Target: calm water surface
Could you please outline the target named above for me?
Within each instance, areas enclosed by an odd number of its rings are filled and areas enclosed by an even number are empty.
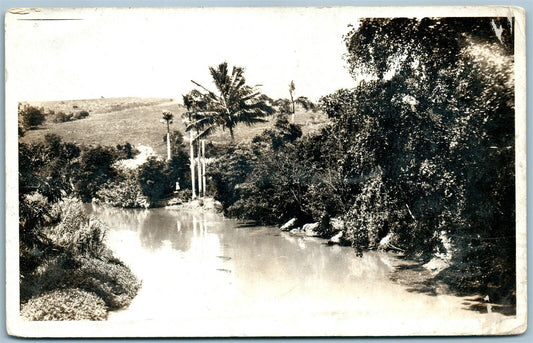
[[[420,325],[421,332],[431,332],[433,326],[441,331],[451,330],[462,331],[485,330],[504,316],[495,313],[483,314],[465,309],[465,298],[446,295],[434,296],[408,291],[408,287],[389,280],[390,273],[398,262],[392,253],[368,252],[361,258],[356,257],[351,248],[326,245],[324,240],[291,236],[272,227],[251,227],[217,214],[168,209],[126,210],[89,205],[88,210],[107,223],[110,228],[106,243],[120,259],[124,261],[143,282],[140,292],[127,309],[110,313],[109,321],[129,323],[132,330],[139,329],[142,323],[182,323],[181,332],[187,335],[189,327],[193,335],[201,324],[210,323],[206,333],[224,334],[225,330],[239,334],[292,334],[305,332],[310,335],[326,334],[332,330],[341,334],[403,332],[410,325]]]

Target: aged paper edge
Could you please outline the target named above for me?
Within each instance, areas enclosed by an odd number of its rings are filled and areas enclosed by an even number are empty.
[[[472,323],[472,330],[463,332],[443,332],[438,330],[439,322],[413,323],[406,322],[402,332],[390,332],[385,325],[380,332],[366,330],[369,326],[362,321],[353,326],[353,322],[340,322],[337,328],[318,329],[308,328],[288,328],[266,325],[246,329],[242,327],[234,327],[229,320],[220,320],[203,323],[202,327],[191,327],[185,322],[178,327],[171,321],[141,325],[137,323],[121,323],[97,322],[35,322],[23,321],[19,316],[18,225],[18,181],[17,90],[10,87],[9,76],[9,62],[16,58],[16,53],[13,49],[14,39],[10,30],[19,14],[15,10],[8,11],[5,18],[6,36],[6,116],[5,120],[6,164],[6,322],[8,334],[23,337],[159,337],[178,336],[183,337],[254,336],[373,336],[426,335],[509,335],[523,333],[527,327],[527,248],[526,153],[526,62],[525,12],[522,8],[506,6],[433,6],[407,7],[340,7],[318,8],[282,8],[286,10],[302,11],[317,10],[350,10],[357,11],[359,17],[420,17],[424,16],[443,17],[449,16],[464,17],[499,16],[515,17],[515,98],[516,162],[516,237],[517,299],[516,316],[497,322],[490,322],[480,325],[477,321]],[[147,8],[119,9],[104,8],[95,10],[105,11],[114,10],[163,12],[164,8]],[[201,10],[232,11],[241,8],[201,8]],[[200,10],[199,8],[170,8],[167,10]],[[62,11],[67,9],[46,9],[45,12]],[[260,11],[265,9],[259,8],[246,8],[247,10]],[[31,15],[32,10],[18,10]],[[281,324],[273,320],[270,324]]]

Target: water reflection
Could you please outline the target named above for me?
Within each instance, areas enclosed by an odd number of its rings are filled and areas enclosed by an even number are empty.
[[[187,320],[214,318],[230,318],[244,320],[272,318],[283,321],[293,318],[327,321],[354,318],[374,318],[381,321],[408,318],[435,318],[439,320],[472,318],[476,313],[464,310],[461,298],[449,296],[432,297],[425,294],[408,292],[406,286],[393,282],[388,278],[398,262],[392,254],[369,252],[359,259],[349,247],[329,247],[320,239],[291,236],[271,227],[253,227],[210,213],[181,211],[168,209],[128,210],[92,206],[86,209],[105,221],[110,227],[107,244],[143,281],[143,287],[128,309],[110,314],[112,321]]]

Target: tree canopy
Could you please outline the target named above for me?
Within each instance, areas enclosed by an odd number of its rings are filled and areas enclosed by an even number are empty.
[[[461,269],[462,278],[495,279],[496,263],[503,267],[499,269],[514,274],[515,218],[514,181],[514,91],[513,22],[505,18],[426,18],[420,19],[399,18],[395,19],[364,19],[344,37],[348,51],[346,58],[353,77],[357,79],[366,78],[356,89],[339,91],[321,100],[326,112],[335,121],[337,138],[358,163],[352,170],[360,176],[363,192],[357,196],[357,231],[375,225],[375,208],[383,208],[381,225],[394,230],[400,236],[407,250],[415,253],[442,252],[442,236],[450,237],[460,253],[455,254],[455,268]],[[499,282],[514,282],[513,278],[499,278]],[[486,259],[481,254],[492,257]]]

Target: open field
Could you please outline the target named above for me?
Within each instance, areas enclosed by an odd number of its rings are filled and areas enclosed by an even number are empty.
[[[43,102],[29,102],[30,105],[41,107],[47,112],[51,110],[56,112],[60,111],[67,112],[67,108],[72,112],[73,106],[77,106],[76,110],[87,110],[90,114],[87,118],[68,122],[58,123],[47,121],[39,129],[27,131],[21,139],[22,142],[36,142],[42,140],[46,134],[53,133],[58,135],[68,142],[85,145],[115,145],[127,142],[135,146],[140,145],[147,145],[152,147],[157,155],[165,155],[165,142],[164,138],[166,131],[165,125],[159,121],[163,110],[171,111],[174,115],[174,121],[171,125],[171,130],[178,130],[185,134],[185,125],[182,117],[186,110],[177,100],[152,98],[110,98],[108,99],[78,100]],[[304,133],[316,130],[328,120],[323,113],[297,110],[295,117],[296,124],[301,124]],[[261,123],[251,127],[239,124],[235,130],[235,138],[236,142],[248,141],[274,124],[274,117],[269,117],[265,123]],[[208,140],[218,143],[230,142],[230,135],[228,130],[218,129]]]
[[[175,99],[165,98],[149,98],[127,97],[123,97],[121,98],[107,98],[93,99],[71,100],[45,101],[30,101],[29,104],[36,107],[43,107],[48,112],[53,111],[56,113],[61,112],[68,113],[78,111],[86,111],[91,114],[96,113],[105,113],[119,111],[127,109],[160,104],[166,102],[171,102],[176,101]]]

